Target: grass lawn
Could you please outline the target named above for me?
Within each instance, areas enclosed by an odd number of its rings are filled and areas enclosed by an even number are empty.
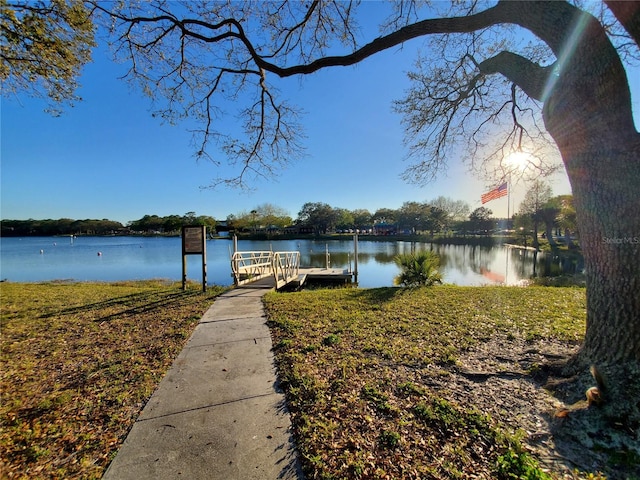
[[[46,478],[100,478],[146,402],[190,335],[197,322],[222,290],[214,287],[204,294],[195,285],[183,292],[178,284],[155,282],[51,284],[0,283],[1,343],[0,400],[0,477],[23,479]]]
[[[265,299],[273,336],[279,375],[287,395],[296,437],[308,478],[320,479],[531,478],[553,478],[553,472],[544,472],[522,446],[513,427],[502,425],[479,406],[451,400],[447,394],[447,380],[457,372],[460,356],[488,341],[500,339],[507,348],[510,342],[538,343],[551,340],[573,346],[581,340],[585,326],[585,290],[576,288],[455,287],[445,286],[411,289],[394,288],[322,290],[283,294],[269,293]],[[535,372],[521,372],[526,377]]]
[[[585,290],[576,288],[437,287],[412,289],[393,288],[320,290],[286,294],[270,293],[265,297],[280,379],[287,393],[296,439],[308,478],[336,479],[433,478],[550,478],[522,446],[516,431],[492,417],[481,406],[452,400],[443,386],[456,374],[462,356],[491,340],[539,344],[548,340],[576,345],[584,332]],[[1,327],[0,477],[5,478],[100,478],[153,390],[185,343],[199,319],[222,290],[213,288],[203,295],[196,285],[184,293],[177,284],[154,282],[123,283],[26,284],[0,283]]]

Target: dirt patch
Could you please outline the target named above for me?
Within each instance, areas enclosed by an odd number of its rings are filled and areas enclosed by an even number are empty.
[[[477,346],[461,355],[457,366],[449,376],[433,379],[443,395],[461,404],[471,406],[490,415],[504,425],[513,427],[512,431],[521,433],[523,443],[544,469],[568,479],[580,478],[575,471],[600,472],[603,478],[616,479],[640,479],[640,468],[637,461],[640,457],[640,432],[621,425],[609,425],[596,405],[589,407],[585,399],[586,389],[597,384],[589,374],[570,378],[557,377],[546,367],[551,364],[560,364],[570,358],[578,350],[576,344],[547,339],[543,341],[520,341],[512,339],[492,339]]]

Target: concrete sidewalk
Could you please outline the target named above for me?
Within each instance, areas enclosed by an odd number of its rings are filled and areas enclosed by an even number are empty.
[[[283,393],[279,391],[273,362],[271,339],[262,303],[266,288],[237,288],[218,297],[197,326],[188,342],[148,402],[103,478],[110,480],[208,479],[233,480],[303,479],[292,441],[290,418],[285,406]]]

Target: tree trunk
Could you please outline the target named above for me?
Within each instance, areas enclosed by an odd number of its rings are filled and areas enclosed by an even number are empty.
[[[564,234],[565,244],[566,244],[568,248],[572,248],[575,246],[574,243],[573,238],[572,238],[570,229],[566,228],[564,230]]]
[[[554,238],[553,233],[553,227],[552,223],[548,222],[545,222],[545,232],[549,245],[553,248],[557,247],[557,244]]]
[[[532,247],[536,249],[534,250],[539,250],[538,231],[538,227],[539,221],[537,218],[537,212],[533,214],[533,232]]]
[[[582,38],[569,62],[563,67],[552,92],[545,102],[543,112],[546,126],[558,145],[572,186],[581,245],[584,255],[587,286],[587,323],[585,339],[579,357],[582,363],[610,364],[640,362],[640,196],[637,191],[640,180],[640,135],[636,132],[631,111],[630,95],[625,72],[615,50],[600,27],[593,22],[585,27]]]
[[[581,244],[584,255],[587,286],[587,329],[582,353],[585,360],[591,363],[613,363],[634,360],[640,363],[640,214],[640,197],[637,193],[640,176],[639,164],[640,154],[640,141],[636,141],[635,145],[627,143],[627,151],[609,149],[599,152],[591,152],[586,160],[572,157],[570,163],[600,163],[600,171],[586,176],[581,169],[572,169],[570,173],[581,235]],[[629,174],[620,175],[620,170]]]

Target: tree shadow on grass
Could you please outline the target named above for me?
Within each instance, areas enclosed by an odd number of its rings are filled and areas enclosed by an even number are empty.
[[[404,293],[404,289],[399,287],[379,287],[381,288],[360,289],[354,290],[354,297],[370,304],[378,304],[392,301],[393,300]]]
[[[109,299],[98,302],[83,304],[48,312],[40,316],[40,318],[48,318],[71,315],[82,313],[86,314],[90,314],[103,311],[111,312],[104,315],[99,315],[92,321],[97,322],[108,321],[123,315],[137,315],[146,313],[159,308],[166,308],[176,305],[200,295],[203,295],[201,291],[194,290],[178,291],[174,289],[165,289],[146,292],[135,293]],[[214,298],[212,295],[211,299],[213,302]]]

